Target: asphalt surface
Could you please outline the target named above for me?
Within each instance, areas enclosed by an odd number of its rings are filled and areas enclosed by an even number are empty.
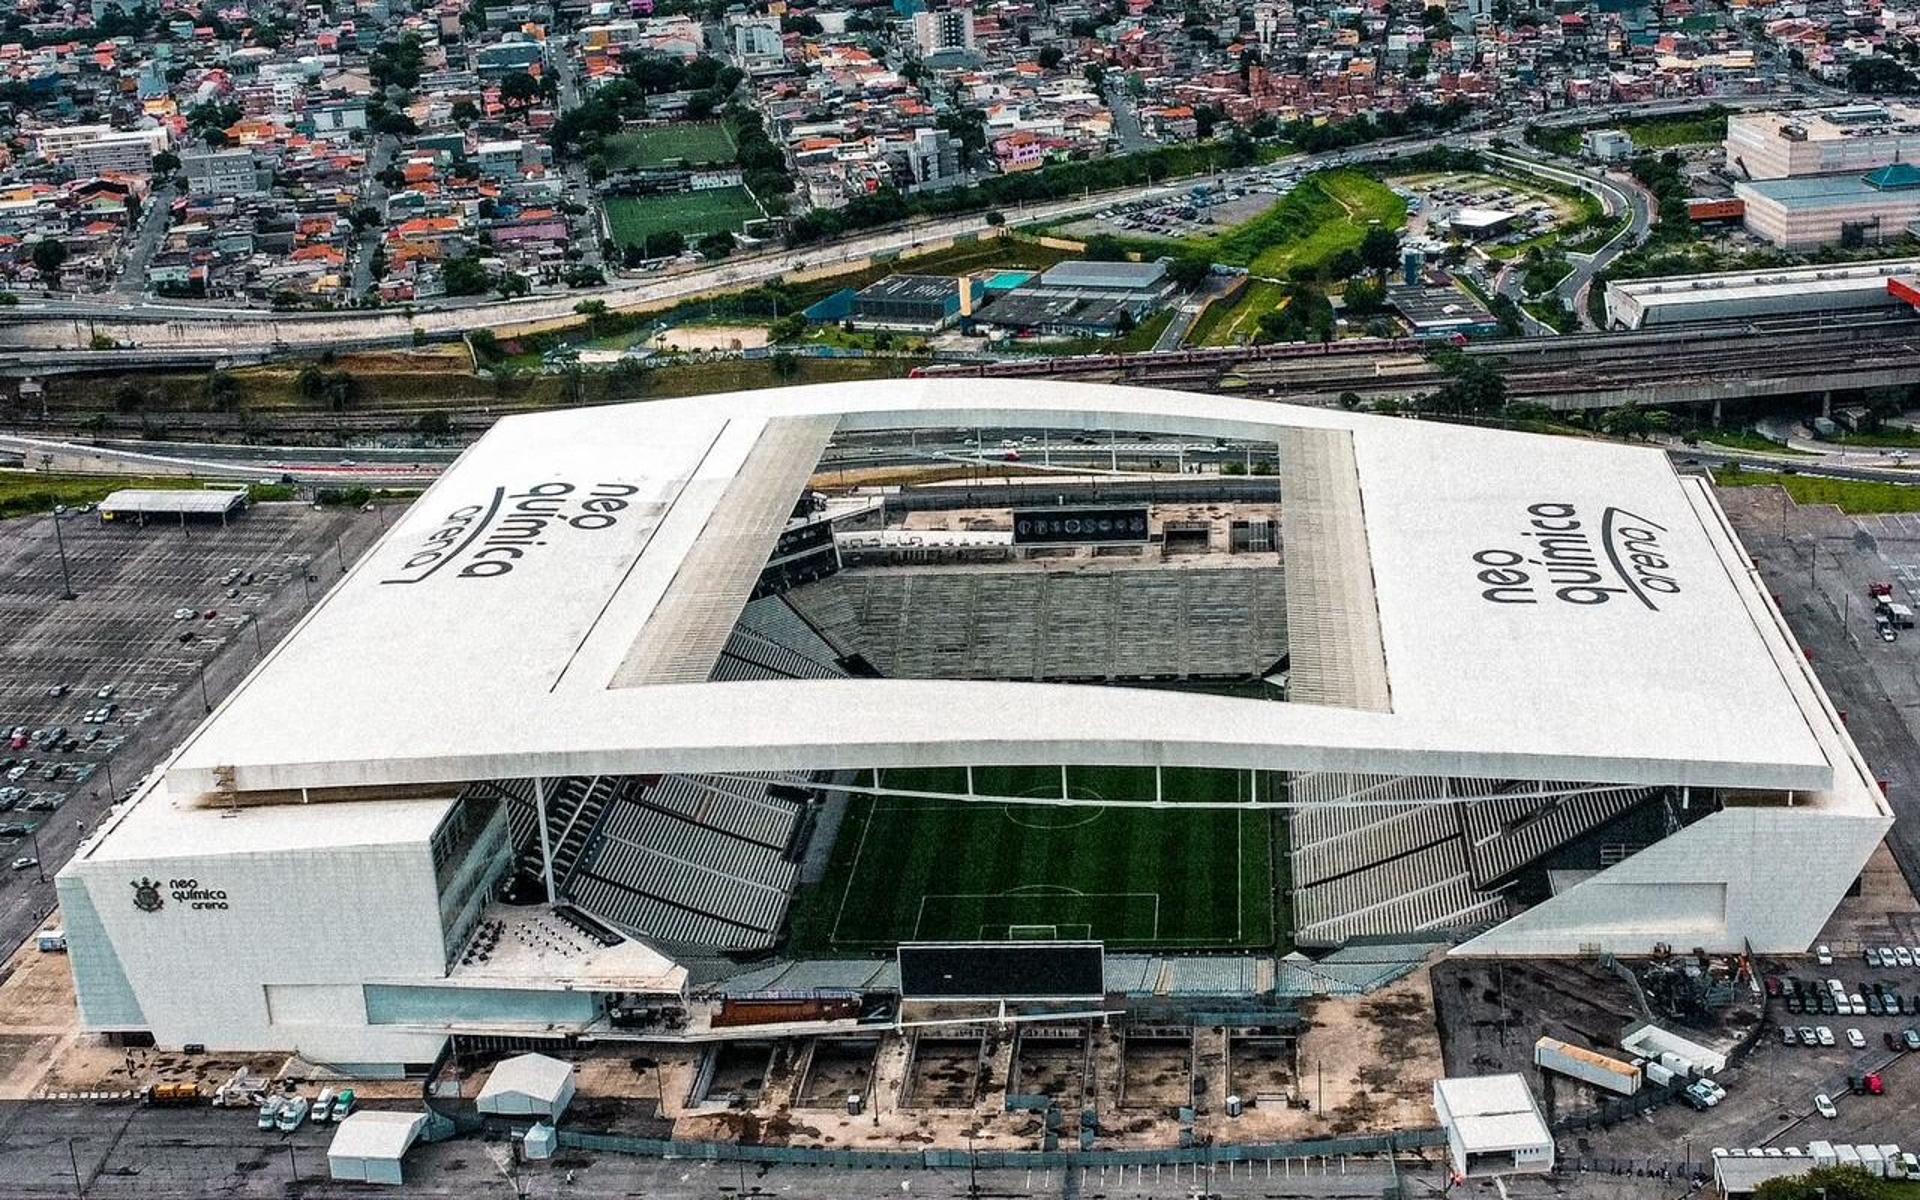
[[[1870,767],[1882,782],[1896,819],[1886,841],[1910,887],[1920,894],[1920,631],[1909,631],[1891,644],[1875,637],[1868,584],[1889,581],[1908,604],[1920,603],[1920,515],[1845,518],[1828,509],[1791,506],[1780,489],[1723,489],[1724,507]]]
[[[0,946],[8,951],[38,928],[54,905],[52,877],[114,798],[137,785],[270,648],[379,533],[382,515],[287,504],[259,506],[226,527],[103,524],[94,516],[76,513],[61,521],[57,543],[51,516],[0,521],[0,734],[23,724],[30,731],[63,724],[76,739],[97,731],[100,738],[71,752],[0,749],[0,758],[32,759],[35,765],[13,784],[59,800],[51,813],[15,811],[0,819],[34,826],[29,838],[0,840],[0,858],[39,857],[39,869],[0,871]],[[255,573],[255,583],[228,598],[222,579],[232,568]],[[62,542],[76,599],[63,600],[59,560]],[[90,725],[83,716],[109,702],[118,706],[111,720]],[[173,619],[175,609],[216,612],[215,618]],[[45,781],[41,773],[51,763],[61,766],[61,779]],[[302,563],[317,579],[302,583]]]
[[[414,1148],[405,1161],[405,1196],[491,1200],[496,1197],[677,1200],[753,1200],[759,1198],[878,1200],[923,1197],[962,1200],[977,1183],[979,1197],[1132,1200],[1191,1200],[1203,1196],[1257,1200],[1376,1200],[1395,1177],[1383,1162],[1357,1159],[1303,1160],[1188,1166],[995,1171],[878,1169],[853,1171],[683,1161],[565,1151],[550,1161],[513,1165],[507,1143],[459,1140]],[[20,1198],[85,1196],[102,1200],[201,1200],[206,1197],[365,1197],[385,1190],[327,1180],[324,1153],[331,1130],[309,1126],[291,1135],[257,1130],[252,1110],[144,1109],[124,1105],[0,1104],[0,1194]],[[1573,1196],[1604,1200],[1671,1199],[1679,1190],[1655,1180],[1571,1173],[1550,1178],[1516,1177],[1503,1190],[1518,1200]],[[1438,1195],[1446,1185],[1429,1152],[1427,1163],[1404,1159],[1399,1174],[1413,1196]]]

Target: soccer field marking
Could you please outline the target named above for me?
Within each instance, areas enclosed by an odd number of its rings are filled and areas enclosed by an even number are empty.
[[[830,945],[840,944],[839,930],[844,917],[848,901],[860,876],[859,866],[869,834],[876,823],[880,809],[878,804],[870,805],[862,829],[860,840],[856,847],[856,852],[848,874],[841,901],[836,912],[836,918],[828,940]]]
[[[928,901],[1020,899],[1051,898],[1089,900],[1119,900],[1151,897],[1154,911],[1151,936],[1144,938],[1116,938],[1104,940],[1128,943],[1159,942],[1161,895],[1157,892],[1103,892],[1085,893],[1063,888],[1056,891],[1034,892],[1028,888],[1049,888],[1055,885],[1024,885],[1011,891],[960,893],[928,893],[922,896],[916,912],[912,940],[920,940]],[[1058,922],[1054,925],[1086,926],[1091,940],[1091,922]],[[1004,926],[995,923],[978,925],[980,929],[999,927],[1011,928],[1012,922]],[[1178,939],[1190,942],[1204,942],[1209,939]]]

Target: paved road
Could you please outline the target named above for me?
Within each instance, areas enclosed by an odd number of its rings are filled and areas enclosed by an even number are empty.
[[[141,297],[145,286],[147,268],[169,225],[169,211],[175,196],[175,187],[170,183],[154,188],[142,210],[140,221],[112,288],[112,294],[125,300]]]

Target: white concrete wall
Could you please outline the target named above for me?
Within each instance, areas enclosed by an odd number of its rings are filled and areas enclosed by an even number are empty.
[[[1801,953],[1807,950],[1892,823],[1890,816],[1842,815],[1806,808],[1729,808],[1705,818],[1453,950],[1461,956],[1573,955],[1602,950],[1618,954],[1645,954],[1662,941],[1682,950],[1701,946],[1711,952],[1738,952],[1749,942],[1758,953]]]
[[[159,1046],[202,1043],[212,1050],[297,1050],[321,1062],[425,1062],[438,1054],[441,1036],[367,1027],[360,985],[369,978],[438,979],[445,976],[445,957],[429,848],[422,842],[328,850],[123,860],[79,859],[67,869],[88,891]],[[201,908],[172,894],[189,879],[201,890],[223,892],[226,908]],[[150,913],[135,906],[136,881],[159,880],[162,906]]]

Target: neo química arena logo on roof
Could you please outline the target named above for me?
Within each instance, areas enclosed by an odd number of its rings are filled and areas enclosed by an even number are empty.
[[[1667,528],[1629,511],[1611,506],[1602,509],[1597,527],[1582,518],[1575,504],[1543,501],[1527,506],[1527,526],[1518,536],[1529,540],[1525,549],[1485,549],[1472,554],[1484,600],[1498,604],[1531,605],[1545,596],[1579,606],[1603,605],[1619,597],[1630,597],[1652,611],[1660,611],[1656,598],[1680,593],[1661,537]]]
[[[381,584],[418,584],[456,566],[453,578],[482,579],[508,575],[532,550],[549,544],[548,537],[564,530],[598,531],[613,527],[639,488],[635,485],[603,482],[590,485],[583,492],[574,484],[556,481],[536,484],[516,492],[497,486],[486,501],[455,508],[413,550],[394,576],[381,580]]]

